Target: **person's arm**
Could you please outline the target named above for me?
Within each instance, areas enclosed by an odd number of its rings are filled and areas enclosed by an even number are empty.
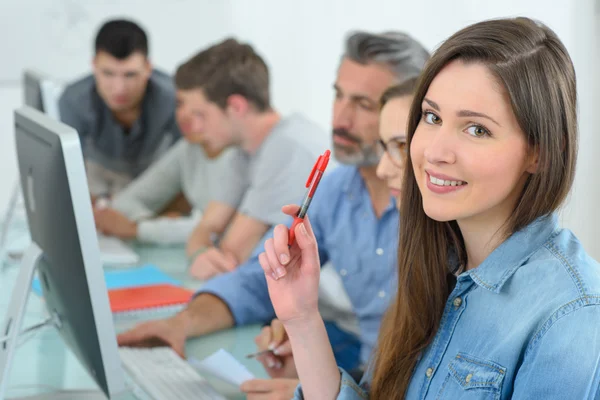
[[[94,217],[97,229],[104,234],[125,239],[132,239],[144,235],[154,238],[152,227],[145,227],[141,232],[139,221],[155,216],[157,212],[177,196],[181,189],[181,172],[180,159],[184,149],[180,144],[173,148],[161,159],[153,165],[122,191],[116,195],[110,204],[110,208],[98,208],[94,210]],[[88,174],[94,169],[88,168]],[[175,231],[174,236],[180,236]]]
[[[207,208],[198,226],[189,237],[187,251],[190,262],[190,274],[197,279],[205,280],[217,275],[231,271],[247,260],[253,249],[268,230],[269,226],[255,219],[236,212],[233,208],[223,203],[211,202]],[[221,235],[226,229],[226,233],[217,247],[212,239]]]
[[[204,255],[192,265],[192,274],[196,276],[205,276],[209,258],[218,261],[213,269],[214,272],[223,272],[236,267],[236,263],[244,262],[260,239],[269,228],[284,221],[285,217],[281,212],[281,207],[300,200],[305,190],[305,183],[308,176],[316,159],[306,150],[300,150],[290,153],[281,151],[280,146],[286,146],[287,142],[277,141],[277,136],[274,142],[267,143],[261,151],[260,158],[256,160],[250,179],[250,185],[246,191],[234,217],[230,213],[231,221],[225,222],[222,218],[219,222],[224,224],[218,227],[224,230],[227,225],[227,231],[220,243],[219,249],[221,253],[220,260],[211,248],[211,253]],[[196,237],[188,248],[188,254],[192,255],[196,252],[205,250],[210,245],[210,231],[205,228]],[[224,191],[220,190],[216,196],[223,195]],[[194,273],[198,269],[202,270],[202,274]],[[226,204],[234,204],[230,201],[225,201]]]
[[[180,317],[186,321],[186,337],[195,337],[233,327],[235,322],[233,315],[226,302],[221,298],[209,293],[201,293],[193,299],[186,308],[180,313]]]
[[[138,325],[132,329],[118,335],[117,340],[119,346],[136,347],[155,347],[168,345],[181,356],[185,358],[185,339],[228,328],[234,325],[232,315],[227,306],[220,298],[210,294],[204,294],[196,297],[188,304],[187,308],[171,318],[146,322]]]
[[[111,203],[112,207],[133,221],[137,221],[153,217],[172,201],[182,190],[182,179],[181,162],[188,144],[182,141],[173,146],[163,157],[153,164],[121,192],[117,194]]]
[[[186,243],[189,236],[201,219],[203,213],[193,210],[191,215],[186,217],[163,217],[140,221],[137,225],[137,238],[140,242],[158,244],[162,245],[179,244]]]
[[[578,301],[569,303],[557,311],[533,339],[525,352],[523,363],[519,369],[515,378],[512,399],[519,399],[600,399],[600,300],[596,298],[583,298]]]
[[[146,322],[118,336],[118,345],[125,346],[152,347],[167,344],[184,357],[184,345],[187,338],[198,336],[239,325],[254,323],[264,323],[273,319],[275,315],[270,301],[263,272],[256,257],[232,273],[221,275],[207,282],[188,305],[184,311],[169,319]]]
[[[252,252],[256,245],[268,230],[271,226],[256,219],[240,213],[236,213],[230,225],[227,229],[227,232],[221,241],[219,247],[223,252],[232,254],[239,263],[245,262]]]
[[[256,323],[266,323],[275,318],[275,313],[269,297],[267,286],[264,275],[258,259],[258,255],[261,249],[256,249],[253,256],[245,263],[235,270],[229,273],[220,275],[206,282],[197,293],[200,295],[208,293],[218,297],[224,301],[233,316],[236,325],[244,325]]]
[[[324,399],[336,399],[340,391],[341,377],[322,318],[317,312],[310,317],[294,321],[286,321],[285,328],[288,333],[294,356],[294,360],[299,377],[302,384],[303,394],[307,399],[319,398]]]
[[[236,209],[230,205],[216,201],[211,201],[207,206],[203,213],[203,217],[197,226],[189,237],[186,249],[188,257],[193,255],[195,252],[204,247],[211,247],[215,244],[213,240],[215,236],[220,236],[225,230],[228,224],[236,213]]]
[[[271,300],[277,316],[284,325],[291,344],[297,371],[306,397],[310,398],[331,399],[336,398],[340,390],[341,376],[337,366],[324,324],[318,310],[318,295],[320,264],[316,238],[314,234],[308,216],[295,230],[296,237],[295,244],[288,248],[288,229],[283,225],[276,225],[273,237],[265,242],[265,252],[259,255],[259,260],[265,274]],[[298,206],[289,206],[282,210],[292,217],[298,212]]]
[[[197,259],[196,265],[204,265],[208,271],[213,267],[220,266],[220,273],[234,269],[238,264],[244,261],[248,257],[239,257],[239,254],[230,253],[226,254],[219,248],[214,247],[216,239],[220,239],[221,243],[227,243],[226,238],[222,235],[231,230],[230,223],[235,220],[238,208],[248,188],[247,178],[248,160],[242,151],[235,149],[228,149],[209,165],[207,188],[210,194],[210,202],[205,208],[202,219],[190,237],[187,244],[187,254],[193,264]],[[210,254],[199,254],[205,252]]]

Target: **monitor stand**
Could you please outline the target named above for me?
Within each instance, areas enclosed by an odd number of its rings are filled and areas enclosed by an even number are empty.
[[[43,253],[36,243],[32,242],[24,254],[16,283],[13,290],[11,299],[4,322],[0,327],[0,400],[17,400],[17,398],[7,398],[8,381],[12,363],[17,346],[23,319],[31,290],[34,274]],[[20,400],[108,400],[101,390],[57,390],[38,395],[18,398]],[[111,400],[134,400],[138,399],[129,391],[117,396],[112,396]],[[60,324],[59,318],[54,318],[55,324]],[[35,389],[35,383],[30,386]]]

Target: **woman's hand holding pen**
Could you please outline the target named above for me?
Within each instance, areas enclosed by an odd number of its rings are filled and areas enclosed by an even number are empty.
[[[318,298],[320,271],[320,263],[317,242],[309,218],[305,214],[328,162],[330,153],[328,149],[317,161],[309,177],[307,185],[309,189],[303,203],[302,214],[298,215],[300,208],[296,206],[286,206],[281,209],[285,214],[296,217],[293,225],[295,239],[284,225],[277,225],[274,230],[274,237],[265,242],[265,251],[259,255],[259,261],[265,274],[271,301],[278,318],[283,324],[288,335],[293,353],[294,363],[306,398],[336,398],[340,387],[340,375],[324,324],[318,309]]]
[[[265,252],[260,254],[259,260],[265,274],[270,296],[275,312],[285,327],[293,352],[294,363],[303,388],[305,398],[336,398],[340,387],[340,376],[324,324],[318,309],[318,295],[320,272],[320,264],[317,243],[308,216],[295,227],[295,240],[288,249],[289,230],[282,225],[275,226],[274,237],[265,242]],[[298,213],[299,206],[284,206],[283,212],[294,217]]]
[[[259,255],[259,261],[265,273],[271,300],[278,318],[284,325],[298,323],[319,317],[318,306],[318,294],[320,271],[320,264],[316,240],[308,216],[295,229],[295,242],[288,248],[289,231],[285,225],[277,225],[274,230],[274,237],[265,242],[265,251]],[[281,208],[286,215],[294,216],[298,213],[299,207],[294,205],[289,205]]]

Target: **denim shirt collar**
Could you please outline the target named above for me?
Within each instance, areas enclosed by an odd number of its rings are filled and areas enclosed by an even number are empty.
[[[353,201],[358,204],[362,204],[365,200],[364,196],[369,197],[369,205],[370,203],[370,197],[364,180],[357,167],[351,167],[348,171],[348,177],[343,184],[342,189],[345,194],[350,201]],[[396,199],[390,195],[390,202],[384,211],[383,215],[384,215],[390,212],[396,212],[397,209],[396,204]]]
[[[477,285],[494,293],[499,293],[506,282],[531,256],[534,253],[559,231],[558,217],[554,214],[539,218],[521,230],[513,234],[492,252],[478,267],[459,276],[458,281],[465,279],[469,276]]]
[[[361,192],[364,186],[363,179],[357,167],[349,167],[347,173],[348,177],[343,184],[342,190],[345,194],[350,195],[357,197]]]

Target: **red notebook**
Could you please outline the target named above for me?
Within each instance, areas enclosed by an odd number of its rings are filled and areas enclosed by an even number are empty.
[[[186,304],[191,298],[194,293],[190,290],[168,284],[160,284],[154,285],[116,289],[112,289],[108,291],[109,298],[111,309],[113,313],[119,313],[137,311],[182,305]]]

